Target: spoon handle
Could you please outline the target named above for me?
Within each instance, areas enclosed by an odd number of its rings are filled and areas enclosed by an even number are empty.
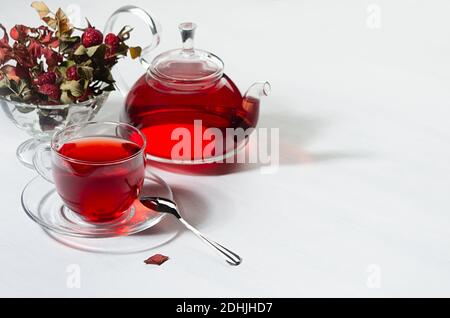
[[[164,198],[144,196],[140,198],[141,203],[142,203],[147,207],[161,213],[167,213],[172,215],[176,217],[185,227],[191,231],[203,241],[213,248],[217,252],[223,257],[224,257],[227,263],[233,266],[239,265],[243,260],[235,253],[226,248],[220,244],[216,242],[211,240],[205,236],[199,231],[185,220],[180,214],[177,207],[176,203],[170,200]]]
[[[180,222],[188,229],[191,231],[203,241],[213,248],[221,255],[222,255],[227,263],[233,266],[235,266],[239,265],[242,261],[242,259],[236,254],[220,244],[216,242],[211,240],[205,236],[181,217],[179,217]]]

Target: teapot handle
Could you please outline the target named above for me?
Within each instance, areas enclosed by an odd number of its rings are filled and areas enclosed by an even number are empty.
[[[152,42],[142,50],[141,57],[138,59],[142,66],[146,69],[150,66],[150,62],[145,59],[149,56],[149,52],[156,48],[160,41],[161,28],[159,24],[155,18],[149,13],[143,9],[132,5],[127,5],[120,8],[113,13],[108,19],[105,26],[104,32],[105,36],[108,33],[113,32],[117,19],[120,15],[128,13],[133,15],[141,19],[148,27],[152,35]],[[116,65],[116,68],[113,68],[113,74],[116,81],[116,86],[121,94],[124,96],[126,96],[130,90],[130,87],[126,80],[123,78],[122,73],[118,70]]]

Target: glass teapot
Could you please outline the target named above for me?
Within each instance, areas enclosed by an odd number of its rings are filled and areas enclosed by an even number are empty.
[[[196,25],[190,22],[179,24],[182,42],[182,48],[167,51],[156,56],[151,62],[146,61],[150,53],[160,42],[160,27],[154,18],[143,9],[133,6],[125,6],[113,13],[106,24],[105,34],[113,31],[116,19],[123,13],[131,13],[143,20],[149,27],[153,36],[152,44],[142,50],[140,62],[147,70],[129,90],[120,72],[114,74],[119,89],[126,97],[125,106],[121,113],[121,121],[129,123],[141,130],[147,137],[146,153],[150,160],[166,163],[197,164],[220,162],[229,157],[245,146],[252,128],[256,127],[259,115],[260,97],[270,94],[270,86],[268,82],[259,82],[252,84],[243,96],[232,80],[224,72],[224,64],[220,58],[207,51],[194,48],[194,37]]]

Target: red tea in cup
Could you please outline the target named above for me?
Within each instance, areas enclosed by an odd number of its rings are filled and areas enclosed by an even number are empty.
[[[86,221],[99,223],[114,221],[132,208],[133,203],[138,197],[143,185],[145,176],[145,138],[139,130],[127,124],[107,122],[102,123],[90,122],[67,127],[55,134],[52,140],[50,149],[45,150],[51,153],[51,169],[49,169],[42,155],[44,151],[37,153],[34,162],[37,171],[47,180],[55,183],[57,191],[67,208],[83,217]]]
[[[132,204],[141,190],[144,180],[144,172],[145,166],[143,156],[134,156],[139,153],[140,147],[133,142],[117,138],[105,137],[88,137],[70,141],[62,145],[58,152],[62,156],[53,160],[53,174],[58,192],[68,208],[78,213],[90,221],[97,222],[103,222],[115,219],[124,213]]]

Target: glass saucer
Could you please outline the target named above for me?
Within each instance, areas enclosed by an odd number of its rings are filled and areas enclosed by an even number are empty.
[[[175,221],[169,217],[164,219],[156,225],[148,229],[133,235],[102,238],[82,238],[58,234],[55,232],[43,229],[44,233],[46,234],[57,243],[70,248],[85,252],[114,255],[135,254],[161,249],[167,244],[177,238],[181,229]]]
[[[31,180],[25,187],[22,193],[21,198],[22,205],[24,210],[29,217],[47,231],[66,236],[82,238],[107,238],[132,235],[143,231],[159,223],[165,215],[144,207],[137,199],[133,204],[131,208],[120,218],[106,224],[97,224],[88,222],[84,220],[79,216],[65,207],[55,188],[54,184],[50,183],[39,176]],[[154,174],[147,173],[142,191],[142,195],[160,196],[173,200],[173,195],[171,189],[161,178]]]

